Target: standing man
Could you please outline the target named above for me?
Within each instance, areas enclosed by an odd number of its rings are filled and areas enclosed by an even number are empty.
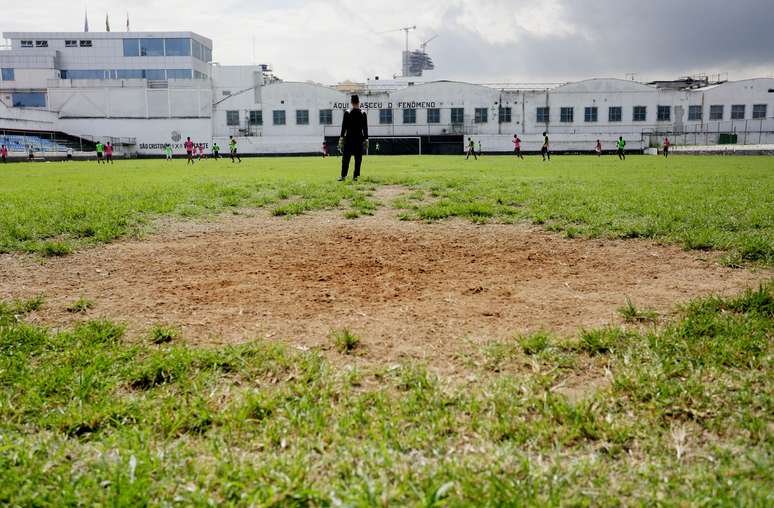
[[[6,145],[3,144],[0,148],[0,158],[2,161],[2,163],[7,163],[7,155],[8,151]]]
[[[324,158],[328,157],[328,146],[327,141],[324,140],[322,144],[322,157]]]
[[[480,140],[478,140],[478,156],[481,157],[482,155],[482,145]]]
[[[596,143],[595,149],[596,155],[597,153],[598,157],[601,157],[602,151],[602,145],[600,140],[598,139]]]
[[[105,147],[106,164],[108,163],[113,164],[113,148],[112,144],[108,141]]]
[[[341,175],[338,181],[345,181],[349,170],[349,164],[350,160],[354,155],[355,163],[355,167],[353,175],[353,181],[357,181],[360,175],[362,162],[362,157],[368,142],[368,132],[367,117],[365,112],[361,111],[358,95],[352,95],[351,100],[351,110],[344,113],[340,137],[340,146],[343,146],[343,151]]]
[[[95,148],[96,150],[97,159],[97,163],[99,164],[103,162],[103,154],[105,149],[105,145],[100,141],[98,141]]]
[[[33,161],[34,159],[34,149],[32,144],[29,144],[28,147],[28,156],[30,161]]]
[[[193,165],[194,163],[193,157],[194,147],[193,142],[192,142],[190,137],[187,137],[186,141],[184,143],[184,147],[186,151],[187,155],[187,161],[186,165],[190,164]]]
[[[619,136],[619,139],[617,143],[617,149],[618,155],[620,160],[625,160],[625,149],[626,143],[622,136]]]
[[[167,161],[171,161],[173,157],[173,151],[171,146],[168,142],[164,147],[165,159]]]
[[[230,136],[229,142],[229,146],[231,157],[232,164],[233,163],[235,163],[235,159],[239,161],[239,163],[242,163],[241,159],[238,155],[237,150],[237,143],[236,139],[232,136]]]
[[[219,152],[220,148],[216,141],[215,143],[214,141],[212,148],[212,157],[217,160],[218,158],[219,160]]]
[[[517,159],[524,159],[523,155],[521,153],[521,140],[516,133],[514,136],[513,142],[515,146],[514,151],[515,149],[515,155]]]
[[[468,141],[468,148],[466,158],[465,160],[468,160],[471,155],[474,157],[474,160],[478,160],[475,151],[475,142],[469,136]]]
[[[549,138],[547,134],[547,132],[543,132],[544,140],[543,146],[542,146],[541,150],[541,154],[543,158],[543,161],[547,161],[546,160],[550,161],[550,149]]]
[[[668,158],[670,146],[671,146],[668,136],[664,138],[663,149],[663,153],[665,158]]]

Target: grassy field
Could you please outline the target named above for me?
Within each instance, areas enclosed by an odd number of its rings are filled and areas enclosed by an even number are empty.
[[[369,157],[359,186],[337,184],[338,158],[277,158],[249,159],[237,166],[225,160],[204,162],[188,168],[182,160],[167,164],[160,160],[122,161],[110,167],[89,162],[38,164],[13,164],[0,168],[0,252],[38,252],[44,255],[63,255],[86,244],[109,241],[145,231],[148,222],[160,216],[192,217],[243,207],[269,207],[276,215],[293,215],[316,209],[347,207],[346,216],[352,218],[371,212],[377,204],[368,195],[379,184],[402,184],[414,190],[408,197],[381,205],[395,207],[403,220],[437,220],[455,216],[477,221],[529,221],[571,236],[634,238],[643,237],[678,243],[690,249],[726,249],[728,264],[751,262],[774,263],[774,161],[765,157],[631,157],[623,163],[612,157],[556,157],[547,165],[535,157],[520,162],[508,157],[485,157],[478,161],[452,157]]]
[[[467,380],[454,383],[437,378],[419,364],[336,368],[316,352],[299,352],[263,340],[220,349],[190,348],[175,329],[154,327],[143,342],[125,340],[122,325],[92,320],[69,330],[54,331],[23,322],[27,313],[46,305],[41,299],[0,305],[0,504],[11,506],[109,505],[113,506],[230,504],[249,506],[619,506],[772,506],[774,493],[774,285],[728,299],[708,298],[688,305],[677,320],[658,328],[609,328],[583,331],[570,339],[541,334],[490,343],[464,360],[471,368]],[[561,390],[564,381],[576,377],[599,388],[582,398]],[[343,356],[357,353],[358,338],[345,331],[330,339]],[[633,320],[646,314],[630,308],[622,312]]]
[[[560,336],[547,332],[490,341],[453,357],[465,377],[441,378],[421,363],[366,362],[359,355],[364,341],[350,330],[333,330],[326,350],[303,351],[264,339],[225,347],[194,347],[174,324],[153,325],[140,337],[128,337],[124,323],[89,319],[89,310],[101,304],[75,293],[61,310],[84,317],[80,325],[44,327],[34,317],[51,309],[45,298],[0,302],[0,506],[202,506],[207,505],[282,506],[773,506],[774,490],[774,281],[734,297],[698,299],[662,318],[629,302],[619,310],[621,324]],[[46,256],[67,255],[76,249],[148,232],[157,218],[184,219],[260,206],[284,217],[321,209],[334,209],[354,220],[383,206],[403,220],[432,221],[458,216],[475,222],[531,222],[570,236],[659,239],[693,249],[724,248],[728,264],[774,264],[774,163],[763,157],[676,157],[668,159],[644,157],[629,158],[557,157],[549,164],[491,156],[475,162],[451,157],[368,157],[363,180],[355,185],[336,182],[338,159],[299,158],[251,159],[240,165],[210,160],[190,168],[181,161],[123,161],[109,167],[88,163],[14,164],[0,167],[0,252],[31,252]],[[379,203],[375,191],[387,184],[406,186],[406,194],[392,202]]]

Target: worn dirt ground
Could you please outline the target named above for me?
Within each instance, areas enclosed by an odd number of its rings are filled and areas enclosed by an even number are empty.
[[[0,255],[0,299],[45,295],[46,305],[31,319],[57,325],[100,316],[127,323],[131,336],[140,337],[156,322],[180,325],[188,342],[203,344],[231,343],[265,337],[302,347],[331,347],[330,332],[348,327],[363,339],[362,355],[369,360],[392,363],[412,358],[442,367],[463,349],[489,339],[501,339],[541,329],[569,335],[581,328],[622,322],[617,312],[628,296],[638,307],[653,309],[663,314],[673,311],[676,303],[709,293],[732,294],[772,276],[771,271],[731,269],[717,265],[715,253],[692,252],[643,240],[569,240],[535,227],[524,225],[475,225],[461,220],[430,224],[397,221],[395,210],[383,208],[375,216],[346,220],[340,211],[318,212],[291,219],[270,217],[266,209],[203,223],[168,223],[158,233],[141,240],[122,241],[47,261],[24,255]],[[94,301],[97,305],[86,314],[70,314],[64,309],[81,295]]]

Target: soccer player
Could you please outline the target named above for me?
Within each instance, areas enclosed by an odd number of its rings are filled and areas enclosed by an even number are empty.
[[[28,147],[28,156],[30,161],[33,161],[34,159],[34,149],[32,144],[29,144]]]
[[[204,158],[206,158],[204,154],[204,145],[203,143],[199,143],[198,148],[198,159],[200,160]]]
[[[97,160],[98,164],[102,163],[103,161],[103,155],[105,147],[105,145],[100,141],[98,141],[95,148],[96,150]]]
[[[72,161],[73,157],[73,149],[69,147],[68,147],[66,151],[66,161]]]
[[[194,163],[193,157],[194,147],[193,142],[192,142],[190,137],[187,137],[186,141],[184,143],[184,147],[186,151],[187,155],[187,161],[186,165],[190,164],[193,165]]]
[[[598,139],[596,142],[595,151],[599,158],[600,156],[601,158],[602,150],[602,145],[600,140]]]
[[[322,157],[324,158],[328,157],[328,146],[327,141],[323,141],[322,146]]]
[[[475,151],[475,142],[469,136],[468,141],[468,148],[466,158],[467,161],[472,154],[473,156],[475,161],[477,158]]]
[[[541,154],[543,158],[543,161],[547,161],[546,160],[550,161],[550,149],[549,138],[547,134],[547,132],[543,132],[544,140],[543,146],[542,146],[541,150]]]
[[[478,156],[481,157],[482,155],[482,147],[481,142],[482,141],[478,140]]]
[[[3,144],[0,148],[0,159],[1,157],[3,163],[7,163],[7,155],[8,151],[6,145]]]
[[[377,155],[380,151],[380,145],[378,141],[375,144],[375,153],[377,153]]]
[[[229,147],[231,156],[231,160],[233,164],[234,163],[236,158],[240,163],[242,162],[237,152],[237,143],[236,139],[232,136],[230,136],[229,143]]]
[[[617,149],[618,155],[620,160],[625,160],[625,149],[626,143],[622,136],[620,136],[618,141],[617,144]]]
[[[366,113],[361,110],[358,95],[351,95],[351,109],[345,112],[343,116],[339,145],[343,147],[341,175],[338,181],[345,181],[349,170],[350,159],[354,156],[355,162],[355,166],[353,176],[353,181],[357,181],[360,175],[362,162],[363,153],[367,150],[368,142],[368,126]]]
[[[663,147],[663,153],[665,158],[668,158],[670,146],[671,146],[668,136],[664,138]]]
[[[218,159],[220,158],[219,155],[220,148],[216,141],[215,143],[214,141],[212,148],[212,157],[217,160]]]
[[[105,150],[106,164],[108,163],[113,164],[113,147],[109,140],[105,146]]]
[[[173,152],[172,148],[170,144],[165,144],[164,152],[165,154],[165,158],[167,161],[171,161],[173,157]]]
[[[513,139],[515,155],[517,159],[519,158],[523,160],[524,158],[522,154],[521,153],[521,140],[516,133],[515,135],[514,133],[514,139]]]

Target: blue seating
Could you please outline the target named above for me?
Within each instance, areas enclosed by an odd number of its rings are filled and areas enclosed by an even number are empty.
[[[64,152],[68,149],[66,146],[56,141],[38,136],[26,135],[6,134],[8,135],[0,135],[0,144],[5,144],[10,152],[27,152],[29,145],[32,145],[35,152],[49,153]]]

